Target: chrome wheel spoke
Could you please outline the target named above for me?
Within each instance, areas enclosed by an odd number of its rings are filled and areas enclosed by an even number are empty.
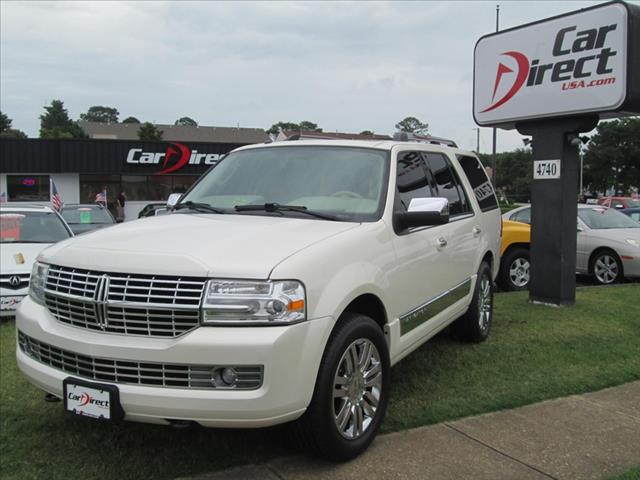
[[[363,371],[369,363],[371,359],[371,354],[373,345],[369,342],[366,342],[361,349],[358,361],[358,365],[361,371]]]
[[[350,402],[344,402],[340,411],[336,417],[336,423],[341,432],[346,428],[351,417],[351,406]]]
[[[359,437],[363,432],[363,411],[359,405],[353,405],[353,429],[354,437]]]

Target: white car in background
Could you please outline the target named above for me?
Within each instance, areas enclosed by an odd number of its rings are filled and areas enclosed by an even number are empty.
[[[34,261],[40,252],[47,247],[59,241],[72,237],[72,232],[60,215],[47,206],[43,206],[8,204],[1,204],[0,210],[0,316],[14,316],[16,308],[20,302],[28,293],[29,280]]]
[[[591,275],[596,283],[605,285],[614,283],[621,280],[625,277],[640,277],[640,225],[629,217],[614,209],[599,205],[579,205],[577,223],[577,254],[576,269],[578,273]],[[510,211],[502,215],[503,220],[512,221],[531,224],[531,206],[527,205]],[[529,262],[529,249],[522,249],[522,261]],[[518,262],[519,258],[509,258],[509,262],[513,263]],[[528,283],[521,288],[527,288]]]

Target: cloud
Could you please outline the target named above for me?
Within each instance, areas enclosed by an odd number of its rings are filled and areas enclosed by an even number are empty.
[[[475,147],[471,103],[473,46],[481,35],[493,29],[495,4],[486,2],[299,2],[47,2],[0,2],[0,106],[14,120],[14,126],[37,136],[41,107],[55,98],[62,99],[74,118],[96,104],[116,106],[123,116],[133,115],[144,120],[168,123],[186,114],[207,125],[236,125],[266,127],[278,121],[314,120],[327,130],[392,132],[396,122],[411,114],[431,124],[433,134],[457,138],[464,147]],[[505,27],[563,12],[568,6],[550,2],[505,3],[501,11]],[[517,134],[501,132],[499,150],[522,145]],[[490,139],[489,129],[483,129],[483,138]],[[579,8],[584,3],[571,3],[570,9]]]

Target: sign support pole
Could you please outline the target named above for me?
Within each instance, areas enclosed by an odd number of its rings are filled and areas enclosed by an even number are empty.
[[[598,124],[598,116],[589,116],[521,123],[516,125],[519,133],[533,136],[532,144],[534,165],[536,161],[560,160],[559,178],[545,178],[542,171],[542,178],[534,179],[532,185],[531,231],[530,263],[531,265],[529,295],[530,301],[556,305],[573,305],[575,301],[576,270],[577,212],[579,165],[579,144],[578,133],[591,131]]]

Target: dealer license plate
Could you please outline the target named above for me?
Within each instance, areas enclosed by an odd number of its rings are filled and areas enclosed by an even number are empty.
[[[25,296],[4,296],[0,298],[0,310],[15,310],[21,301]]]
[[[63,383],[64,391],[64,406],[66,410],[81,416],[105,420],[111,420],[121,417],[121,409],[117,387],[110,385],[96,384],[78,379],[70,378],[66,378]]]

